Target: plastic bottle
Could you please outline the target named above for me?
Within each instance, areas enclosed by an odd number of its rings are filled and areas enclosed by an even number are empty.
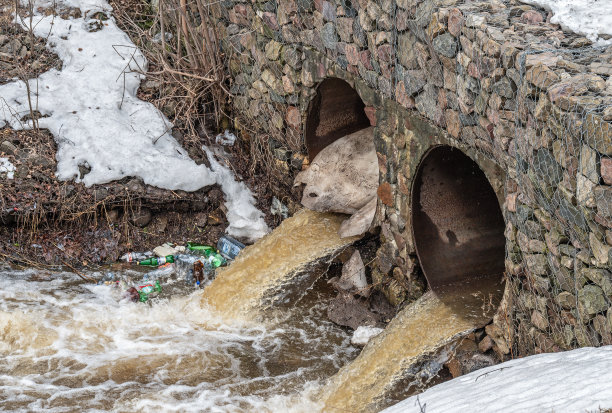
[[[153,266],[158,266],[162,265],[166,263],[173,263],[174,261],[174,256],[172,255],[168,255],[168,256],[157,258],[159,257],[154,257],[138,262],[138,265]]]
[[[192,242],[188,242],[187,245],[187,249],[194,253],[201,255],[207,256],[211,253],[212,253],[216,252],[215,248],[211,246],[196,243]]]
[[[194,283],[193,270],[193,265],[200,257],[194,255],[184,254],[175,255],[175,260],[176,274],[177,278],[184,278],[188,285]]]
[[[146,302],[149,298],[158,294],[162,291],[161,285],[157,279],[153,285],[149,284],[138,287],[139,300],[142,302]]]
[[[213,268],[217,268],[226,264],[228,262],[227,261],[221,254],[214,252],[207,257],[206,260]]]
[[[217,248],[219,252],[225,259],[230,260],[234,259],[240,252],[241,250],[245,248],[245,245],[238,241],[224,234],[219,240],[217,244]]]
[[[129,252],[123,255],[120,259],[120,260],[128,263],[141,261],[150,258],[153,254],[152,252],[148,251],[146,252]]]
[[[196,287],[200,286],[204,280],[204,264],[199,260],[194,262],[193,267],[193,276],[195,280]]]

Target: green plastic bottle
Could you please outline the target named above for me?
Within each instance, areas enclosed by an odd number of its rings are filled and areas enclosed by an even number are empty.
[[[226,259],[218,253],[214,252],[208,256],[207,259],[209,263],[210,263],[212,267],[217,268],[226,264]]]
[[[156,280],[154,285],[150,285],[140,286],[138,290],[139,298],[140,296],[139,301],[142,302],[146,302],[151,295],[155,293],[156,296],[159,293],[161,293],[162,289],[161,285],[158,280]]]
[[[192,242],[188,242],[187,245],[187,249],[197,254],[206,256],[207,257],[212,253],[216,252],[215,248],[211,246],[196,243]]]
[[[169,255],[164,257],[158,258],[159,257],[154,257],[138,262],[138,265],[153,266],[158,266],[162,265],[166,263],[174,263],[174,257],[173,255]]]

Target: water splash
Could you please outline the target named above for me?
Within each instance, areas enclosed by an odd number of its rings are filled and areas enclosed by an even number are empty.
[[[125,412],[170,411],[315,411],[321,408],[313,396],[324,380],[356,355],[356,349],[350,346],[350,336],[340,328],[325,320],[325,308],[332,296],[323,279],[296,307],[287,310],[282,324],[256,323],[228,325],[200,304],[200,293],[154,299],[152,303],[137,303],[121,300],[121,293],[111,286],[86,284],[72,273],[43,273],[33,270],[19,271],[0,269],[0,411],[118,411]]]
[[[270,309],[286,302],[293,302],[313,284],[311,263],[330,255],[355,241],[356,237],[340,238],[337,232],[345,217],[336,214],[320,213],[304,209],[292,217],[285,220],[280,226],[253,245],[246,248],[232,264],[218,273],[217,277],[204,292],[202,301],[226,321],[254,319]],[[265,314],[268,319],[271,314]]]
[[[494,277],[474,280],[450,287],[435,294],[429,291],[416,301],[399,312],[382,333],[369,342],[357,359],[340,370],[330,381],[321,394],[325,412],[375,412],[421,389],[410,385],[411,376],[427,374],[421,367],[428,362],[436,364],[435,359],[446,346],[458,338],[487,323],[500,303],[502,287]],[[433,371],[431,377],[435,376],[438,371]]]

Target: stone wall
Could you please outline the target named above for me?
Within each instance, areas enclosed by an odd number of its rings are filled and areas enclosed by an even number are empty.
[[[380,172],[376,226],[380,226],[381,244],[372,272],[373,278],[395,306],[422,294],[421,277],[410,225],[410,194],[413,177],[424,154],[433,146],[443,144],[459,148],[482,168],[499,198],[506,224],[506,295],[493,324],[487,327],[486,342],[502,357],[612,343],[612,123],[612,49],[593,49],[586,38],[561,31],[545,12],[513,0],[480,2],[396,0],[313,0],[247,1],[227,0],[221,3],[219,29],[232,77],[231,91],[235,96],[236,126],[273,156],[278,177],[289,179],[301,168],[305,152],[304,129],[310,103],[321,80],[333,77],[344,79],[358,91],[374,129]]]

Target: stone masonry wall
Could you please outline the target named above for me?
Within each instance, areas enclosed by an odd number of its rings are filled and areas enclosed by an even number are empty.
[[[236,125],[272,155],[280,177],[290,179],[302,168],[304,125],[317,84],[330,76],[344,79],[357,90],[375,127],[375,140],[380,170],[376,224],[381,230],[381,242],[372,276],[395,306],[418,297],[422,290],[410,222],[410,195],[412,180],[422,156],[434,145],[445,144],[459,148],[479,164],[499,197],[506,223],[506,294],[493,324],[487,326],[484,348],[493,348],[501,358],[589,345],[612,344],[612,103],[612,48],[593,49],[586,38],[561,31],[545,12],[513,0],[480,2],[396,0],[244,0],[224,0],[219,7],[219,30],[232,76]]]

